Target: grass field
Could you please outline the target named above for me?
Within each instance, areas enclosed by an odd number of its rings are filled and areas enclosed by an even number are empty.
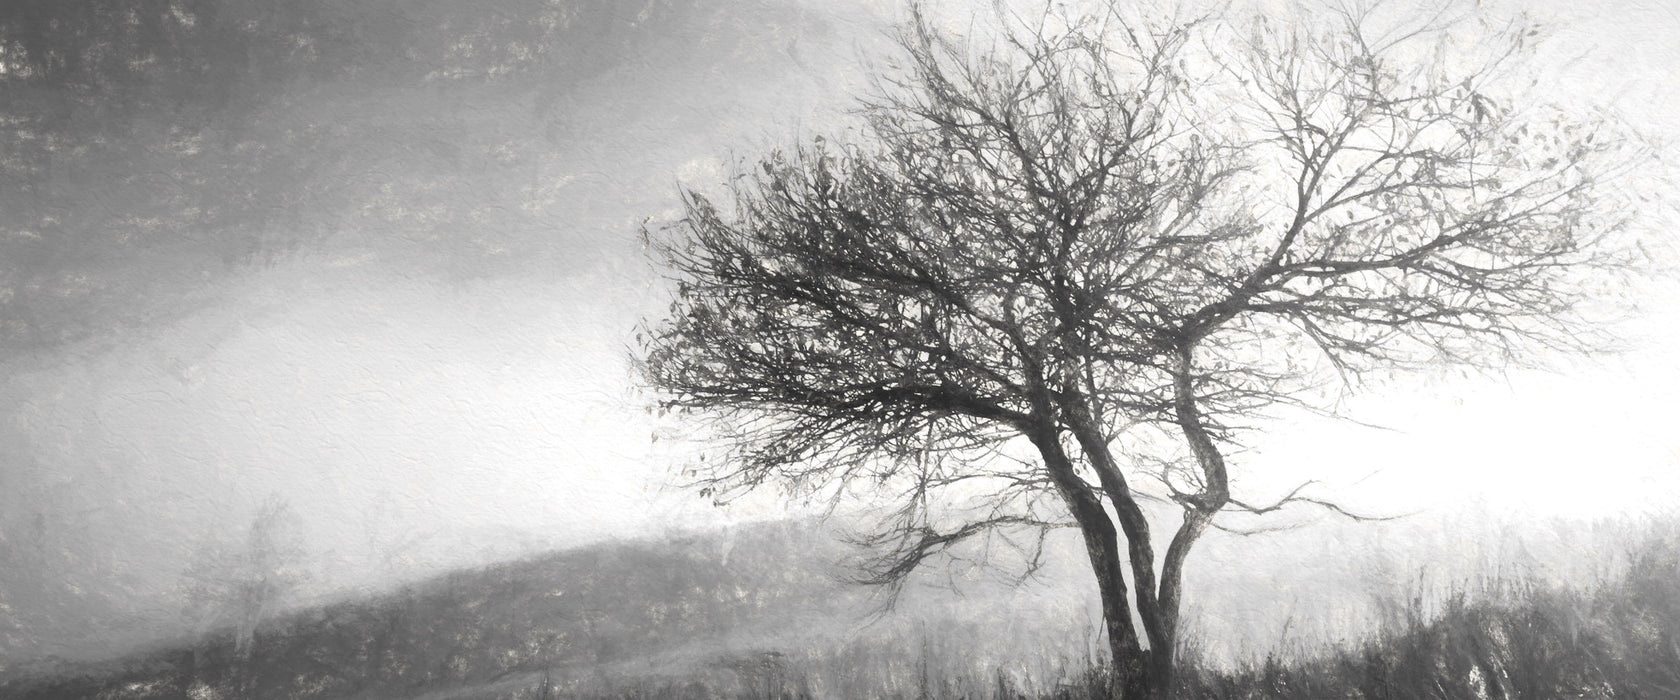
[[[1088,698],[1100,695],[1102,669],[1090,663],[1096,643],[1085,611],[996,585],[969,587],[963,596],[931,590],[898,611],[859,621],[857,611],[871,609],[870,592],[841,582],[833,563],[843,554],[828,534],[806,526],[773,523],[721,536],[605,545],[452,574],[379,596],[296,612],[261,626],[248,653],[238,653],[229,630],[93,664],[37,662],[0,679],[0,698],[450,698]],[[1680,698],[1680,527],[1653,527],[1628,547],[1623,568],[1582,585],[1566,587],[1518,578],[1485,579],[1392,601],[1387,615],[1356,640],[1294,640],[1235,663],[1201,664],[1194,644],[1184,652],[1191,663],[1176,692],[1181,698]]]

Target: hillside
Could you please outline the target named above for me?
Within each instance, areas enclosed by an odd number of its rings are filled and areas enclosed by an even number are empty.
[[[982,584],[969,586],[969,596],[925,615],[927,605],[905,605],[891,614],[872,616],[874,590],[846,584],[832,566],[847,553],[832,535],[809,525],[778,523],[679,539],[608,544],[445,575],[386,594],[295,613],[260,625],[247,658],[236,653],[232,630],[95,664],[37,663],[0,681],[0,696],[11,698],[495,698],[602,693],[615,688],[685,687],[700,695],[753,693],[817,681],[841,697],[911,692],[931,675],[990,677],[1042,624],[999,620],[998,615],[1033,616],[1020,602],[1033,598]],[[905,598],[946,600],[950,591],[937,591]],[[962,619],[984,614],[990,622]]]
[[[109,663],[77,667],[40,667],[0,685],[5,697],[182,697],[200,686],[215,689],[214,697],[408,697],[425,690],[469,687],[553,669],[594,668],[653,656],[695,653],[694,640],[705,639],[716,654],[727,654],[731,636],[753,627],[789,627],[792,619],[829,616],[844,598],[810,558],[810,532],[770,527],[745,534],[726,561],[720,542],[711,539],[606,545],[445,575],[386,595],[296,613],[258,628],[248,666],[235,656],[232,630],[224,630],[196,643],[156,650]]]
[[[388,593],[297,612],[260,626],[249,654],[237,654],[231,629],[96,664],[37,664],[0,679],[0,698],[409,698],[474,700],[496,698],[779,698],[798,697],[1095,698],[1090,646],[1095,640],[1084,600],[1069,587],[1040,583],[1010,586],[952,567],[953,590],[921,584],[907,591],[892,611],[882,611],[872,590],[844,583],[836,564],[849,554],[833,533],[810,524],[781,522],[661,540],[623,541],[451,573]],[[1567,586],[1522,575],[1465,581],[1446,589],[1387,590],[1387,615],[1328,638],[1320,631],[1280,640],[1246,662],[1199,665],[1183,678],[1178,697],[1226,700],[1269,698],[1680,698],[1680,528],[1660,523],[1601,540],[1619,542],[1621,565]],[[1189,659],[1217,658],[1193,643]]]

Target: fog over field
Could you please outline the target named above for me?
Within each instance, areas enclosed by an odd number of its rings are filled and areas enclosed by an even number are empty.
[[[670,293],[638,232],[679,214],[679,186],[714,189],[744,160],[815,130],[844,130],[867,64],[890,49],[882,30],[905,15],[889,0],[487,0],[145,0],[126,18],[95,1],[79,14],[51,0],[27,0],[0,8],[0,520],[0,667],[47,658],[94,659],[195,632],[195,589],[252,542],[252,523],[268,523],[295,580],[280,608],[377,594],[448,571],[604,542],[723,535],[759,521],[809,517],[821,509],[763,492],[722,507],[677,486],[691,452],[682,423],[654,415],[630,368],[637,321],[663,312]],[[1618,566],[1621,533],[1680,509],[1680,438],[1671,426],[1680,397],[1680,291],[1669,274],[1637,280],[1622,351],[1489,378],[1446,371],[1403,376],[1365,391],[1341,407],[1356,423],[1282,412],[1232,463],[1236,487],[1263,503],[1302,481],[1357,513],[1406,518],[1359,524],[1304,510],[1276,521],[1304,527],[1249,537],[1212,533],[1190,570],[1190,616],[1209,650],[1230,659],[1285,638],[1335,635],[1378,613],[1375,593],[1513,570],[1561,581],[1592,580]],[[1490,17],[1527,9],[1546,31],[1535,59],[1547,81],[1535,93],[1583,109],[1615,109],[1659,142],[1680,131],[1680,10],[1660,1],[1480,3]],[[1083,609],[1088,571],[1028,584],[1040,609]],[[1664,230],[1645,247],[1654,268],[1674,269],[1674,205],[1654,201],[1646,223]],[[958,28],[991,3],[931,2],[937,19]]]

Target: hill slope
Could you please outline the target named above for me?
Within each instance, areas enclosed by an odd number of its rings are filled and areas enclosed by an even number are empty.
[[[1072,611],[1038,590],[970,584],[963,600],[909,592],[901,609],[872,618],[871,590],[844,583],[831,567],[846,555],[834,536],[809,525],[778,523],[675,540],[608,544],[446,575],[395,592],[295,613],[259,626],[249,653],[238,653],[231,630],[97,664],[38,664],[0,681],[0,696],[11,698],[478,698],[609,693],[622,688],[668,687],[702,694],[816,691],[851,697],[914,693],[931,679],[979,683],[1020,653],[1039,660],[1064,657],[1047,635],[1034,638],[1048,614],[1068,622]],[[1045,667],[1030,674],[1048,678],[1056,671]]]

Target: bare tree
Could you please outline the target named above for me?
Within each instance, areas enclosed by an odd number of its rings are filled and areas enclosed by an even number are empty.
[[[1605,239],[1629,227],[1628,209],[1609,187],[1640,154],[1608,121],[1541,107],[1510,87],[1532,32],[1521,23],[1460,37],[1467,24],[1438,17],[1383,33],[1370,15],[1352,10],[1284,25],[1197,20],[1150,24],[1109,15],[1011,20],[991,45],[943,34],[919,13],[900,31],[901,59],[884,67],[861,107],[864,138],[824,139],[756,161],[729,184],[733,200],[721,205],[697,191],[684,192],[685,215],[657,241],[677,287],[669,315],[643,329],[645,375],[669,407],[708,421],[728,455],[700,473],[710,493],[726,494],[774,482],[838,494],[866,484],[899,496],[875,542],[885,547],[869,579],[892,584],[958,542],[984,536],[1019,540],[1033,563],[1045,530],[1072,525],[1081,534],[1101,599],[1118,694],[1146,697],[1172,682],[1186,557],[1222,513],[1264,514],[1298,502],[1343,511],[1298,489],[1276,503],[1252,503],[1233,493],[1227,456],[1242,432],[1280,404],[1313,407],[1381,372],[1453,364],[1496,369],[1546,347],[1590,351],[1597,341],[1581,307],[1627,263]],[[1172,528],[1160,553],[1151,531]],[[1152,494],[1178,508],[1146,509]]]
[[[301,532],[302,524],[287,502],[277,496],[270,496],[258,508],[241,543],[207,547],[200,552],[185,574],[186,593],[197,632],[202,639],[218,628],[231,626],[234,634],[234,654],[241,664],[249,664],[254,650],[256,630],[307,577],[300,565],[306,554]]]

